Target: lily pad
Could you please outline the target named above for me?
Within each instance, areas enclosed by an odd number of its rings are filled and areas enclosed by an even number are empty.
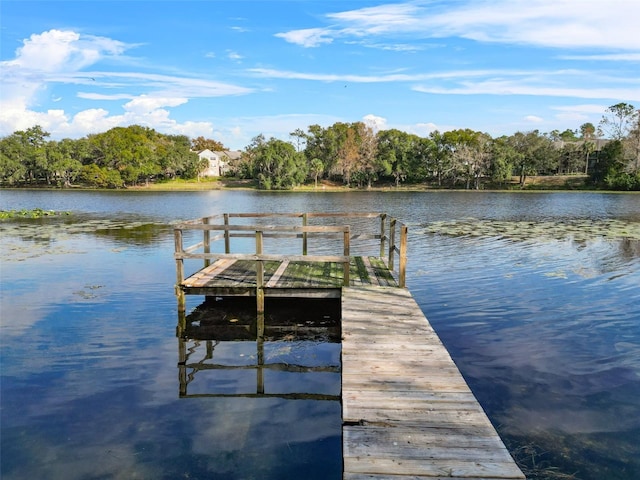
[[[425,234],[461,237],[503,238],[518,241],[527,241],[536,239],[563,240],[571,239],[577,242],[586,242],[597,238],[610,239],[623,239],[640,240],[640,223],[616,219],[598,220],[581,219],[571,220],[534,222],[526,221],[482,220],[470,218],[462,220],[433,222],[422,227]]]

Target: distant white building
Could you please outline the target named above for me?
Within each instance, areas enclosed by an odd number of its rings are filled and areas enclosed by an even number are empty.
[[[214,152],[208,149],[198,152],[199,159],[206,159],[208,162],[208,167],[201,172],[200,175],[205,177],[216,176],[216,177],[225,175],[231,169],[229,164],[233,160],[239,159],[241,155],[241,151],[216,151]]]

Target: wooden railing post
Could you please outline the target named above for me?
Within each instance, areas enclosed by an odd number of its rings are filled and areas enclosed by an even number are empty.
[[[306,231],[304,231],[303,234],[303,250],[302,254],[307,256],[308,252],[308,236]],[[303,227],[306,227],[308,224],[308,214],[304,212],[303,217]]]
[[[185,312],[186,308],[186,302],[185,295],[181,287],[184,280],[184,260],[181,256],[177,256],[183,254],[183,237],[182,230],[176,228],[174,231],[174,238],[176,258],[176,281],[175,292],[178,299],[178,312]]]
[[[347,257],[343,265],[343,286],[348,287],[350,284],[350,229],[347,225],[344,232],[344,249],[343,253],[345,257]]]
[[[395,245],[396,218],[390,218],[389,234],[389,238],[388,259],[388,269],[393,272],[394,266],[394,255],[396,246]]]
[[[226,228],[224,233],[225,249],[225,253],[228,254],[230,253],[230,233],[228,229],[229,223],[229,214],[225,213],[223,216],[224,220],[224,224]]]
[[[207,254],[211,253],[210,230],[205,229],[203,232],[203,239],[204,253]],[[210,221],[210,217],[204,217],[202,220],[204,225],[209,225]],[[204,267],[210,266],[210,258],[204,258]]]
[[[264,315],[264,276],[264,267],[263,260],[256,260],[256,291],[257,313],[259,315]],[[263,251],[263,231],[256,231],[256,255],[262,255]]]
[[[380,216],[380,258],[383,259],[385,255],[385,234],[386,214],[382,213]]]
[[[406,281],[407,247],[407,241],[408,227],[402,224],[400,232],[400,240],[399,263],[399,272],[398,277],[399,283],[399,287],[404,288],[406,285]]]

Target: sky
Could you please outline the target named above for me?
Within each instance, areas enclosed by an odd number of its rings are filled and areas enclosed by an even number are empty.
[[[497,136],[529,131],[575,130],[588,121],[597,126],[607,107],[624,101],[640,108],[640,0],[379,0],[269,1],[230,0],[170,1],[61,1],[1,0],[0,11],[0,137],[38,124],[55,139],[78,138],[119,126],[143,125],[164,133],[210,138],[221,142],[229,149],[244,149],[257,134],[292,141],[291,132],[317,124],[325,128],[337,122],[364,121],[379,131],[394,128],[425,137],[434,131],[470,128]]]

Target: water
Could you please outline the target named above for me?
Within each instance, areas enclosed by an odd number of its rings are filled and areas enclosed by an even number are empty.
[[[308,399],[194,396],[180,398],[179,341],[175,335],[177,311],[172,288],[175,278],[170,222],[223,212],[384,211],[409,224],[408,285],[511,451],[530,478],[640,479],[640,195],[587,193],[508,193],[456,192],[394,193],[352,192],[347,193],[181,192],[176,193],[0,191],[0,209],[41,208],[74,212],[68,217],[0,223],[1,258],[2,478],[341,478],[340,406],[337,402]],[[338,354],[332,344],[275,340],[265,347],[268,361],[332,364]],[[203,368],[188,386],[188,393],[254,392],[256,371],[232,379]],[[256,342],[215,346],[213,359],[206,359],[206,341],[188,340],[195,359],[232,365],[242,359],[254,361]],[[300,388],[323,394],[333,393],[335,374],[308,383],[277,373],[265,379],[265,388],[277,393],[291,393]]]

